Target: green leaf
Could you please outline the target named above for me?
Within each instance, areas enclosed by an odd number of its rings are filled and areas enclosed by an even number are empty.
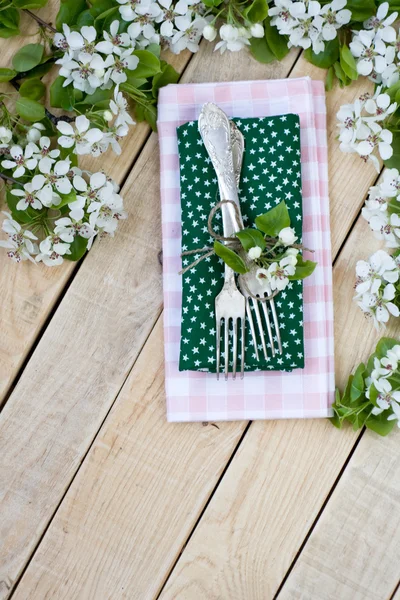
[[[394,132],[393,135],[392,147],[393,149],[393,154],[391,158],[384,161],[385,166],[389,168],[399,168],[400,162],[400,132]]]
[[[355,60],[350,50],[345,43],[340,49],[340,64],[343,70],[347,77],[348,77],[352,80],[358,80],[358,74]]]
[[[59,194],[61,198],[61,202],[56,206],[56,209],[60,209],[65,206],[75,201],[76,201],[76,192],[73,188],[69,194]]]
[[[280,231],[284,228],[290,226],[290,218],[287,207],[284,201],[283,201],[263,215],[256,217],[255,222],[257,228],[269,236],[273,237],[277,237]]]
[[[370,415],[365,422],[367,428],[382,436],[388,435],[393,428],[396,422],[395,420],[388,421],[387,418],[391,413],[389,409],[377,415]]]
[[[54,60],[49,59],[48,61],[44,62],[43,61],[38,65],[24,74],[24,79],[39,78],[39,79],[42,77],[51,70],[54,64]]]
[[[352,381],[350,392],[350,399],[352,403],[356,402],[359,398],[365,394],[365,384],[364,380],[365,366],[362,362],[357,368],[354,374]]]
[[[178,72],[169,64],[164,62],[161,66],[162,66],[162,72],[158,73],[153,77],[152,86],[152,93],[155,99],[157,98],[159,89],[164,86],[173,83],[177,83],[180,76]]]
[[[333,66],[335,73],[336,77],[338,78],[339,82],[341,88],[348,85],[351,81],[346,75],[343,70],[339,62],[335,62]]]
[[[155,106],[151,104],[147,104],[146,106],[139,104],[135,108],[135,115],[140,123],[142,121],[147,121],[153,130],[153,131],[157,131],[157,110]]]
[[[71,261],[77,261],[82,258],[85,253],[87,249],[88,240],[78,235],[74,239],[70,246],[71,254],[64,255],[64,258]]]
[[[28,71],[33,68],[37,66],[41,61],[43,56],[44,48],[43,44],[29,44],[22,47],[14,56],[12,60],[13,66],[16,71],[21,72]]]
[[[254,38],[254,37],[250,39],[250,51],[254,58],[263,64],[267,64],[277,59],[274,54],[271,50],[265,38]]]
[[[311,47],[304,51],[304,55],[307,60],[312,64],[318,67],[323,69],[327,69],[333,65],[339,58],[339,43],[338,38],[334,38],[336,39],[326,42],[324,51],[317,54],[315,54]]]
[[[160,44],[152,43],[146,47],[146,50],[152,53],[158,58],[160,59],[161,52],[161,48]]]
[[[260,23],[266,19],[268,15],[268,2],[265,0],[254,0],[248,9],[245,10],[245,15],[251,23]]]
[[[11,7],[1,11],[0,16],[0,38],[8,38],[20,34],[19,28],[20,14],[16,8]]]
[[[380,393],[376,388],[374,383],[372,383],[370,388],[369,389],[369,398],[371,402],[374,406],[378,406],[377,402],[376,402],[379,397]]]
[[[100,15],[109,9],[115,7],[115,1],[113,0],[91,0],[90,5],[91,3],[91,6],[90,11],[94,18],[98,17]]]
[[[60,8],[58,13],[56,17],[56,26],[57,30],[62,31],[62,25],[66,24],[70,26],[76,24],[77,20],[79,16],[87,7],[86,0],[66,0],[61,2]]]
[[[12,79],[17,75],[17,71],[7,68],[0,68],[0,83],[6,82],[11,80]]]
[[[50,90],[50,102],[51,106],[57,108],[61,108],[67,111],[72,111],[74,107],[74,90],[72,85],[70,85],[63,87],[64,81],[65,83],[65,78],[61,76],[58,76],[51,85]]]
[[[294,275],[289,276],[289,280],[293,281],[298,280],[302,280],[311,275],[314,271],[317,265],[317,263],[309,260],[305,261],[301,258],[298,257],[298,261],[296,265],[296,270]]]
[[[331,91],[333,87],[334,80],[335,74],[333,66],[332,66],[328,69],[325,82],[325,87],[326,91]]]
[[[41,121],[45,116],[45,109],[43,105],[36,101],[28,98],[19,97],[16,103],[16,110],[19,115],[24,119],[33,122]]]
[[[348,9],[352,12],[351,21],[363,22],[376,13],[376,6],[374,0],[348,0],[346,7]]]
[[[13,0],[13,4],[16,8],[21,9],[38,9],[43,7],[47,4],[48,0]]]
[[[215,253],[230,267],[236,272],[240,274],[244,274],[248,270],[244,262],[238,254],[226,246],[215,240],[214,246]]]
[[[288,47],[288,40],[287,36],[281,35],[278,30],[275,26],[271,25],[270,19],[269,17],[264,21],[265,35],[268,46],[278,60],[281,60],[289,53],[290,49]]]
[[[43,209],[40,211],[33,209],[29,207],[24,211],[17,210],[16,206],[21,198],[12,194],[11,195],[11,191],[7,191],[6,195],[6,199],[7,205],[10,211],[13,218],[20,224],[27,223],[31,222],[32,218],[36,217],[42,212],[48,209]],[[16,189],[16,186],[13,187]],[[22,184],[21,187],[22,190]]]
[[[109,31],[110,26],[112,22],[120,16],[118,12],[118,7],[114,5],[106,10],[95,18],[94,25],[99,34],[105,30]]]
[[[394,102],[396,98],[397,93],[400,91],[400,80],[399,80],[390,87],[385,90],[385,94],[386,93],[390,96],[391,102]]]
[[[42,81],[38,79],[34,78],[35,79],[29,79],[22,83],[19,90],[20,95],[24,97],[29,98],[33,100],[38,100],[42,98],[45,94],[46,88]]]
[[[157,74],[161,72],[161,64],[159,59],[151,52],[144,50],[138,50],[134,51],[132,55],[139,57],[139,63],[137,67],[133,71],[127,72],[136,78],[147,78]],[[129,82],[129,76],[128,79]]]
[[[266,246],[264,238],[261,232],[256,229],[252,228],[247,228],[249,229],[244,229],[236,233],[236,235],[239,239],[245,251],[248,252],[251,248],[256,247],[260,247],[263,251]]]
[[[79,29],[83,26],[93,26],[95,20],[92,14],[91,13],[90,9],[88,9],[79,14],[79,15],[77,19],[77,23],[76,24]]]
[[[399,344],[399,341],[396,340],[392,338],[384,337],[379,340],[379,341],[376,347],[376,356],[380,359],[381,359],[386,356],[388,351],[392,349],[395,345]]]

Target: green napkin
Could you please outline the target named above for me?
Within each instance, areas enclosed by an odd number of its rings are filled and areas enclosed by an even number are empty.
[[[300,242],[302,235],[302,213],[300,135],[299,116],[291,114],[276,117],[233,119],[245,137],[245,148],[239,195],[244,224],[248,227],[253,226],[255,218],[284,200],[290,213],[291,225],[295,230]],[[182,312],[180,358],[179,370],[203,370],[215,372],[216,367],[214,299],[223,286],[224,263],[214,255],[205,259],[182,276]],[[217,178],[198,130],[197,122],[190,122],[177,128],[180,164],[181,211],[182,227],[182,251],[212,246],[213,240],[207,231],[207,221],[210,210],[219,200]],[[246,318],[246,338],[245,367],[246,371],[265,370],[290,370],[304,367],[303,316],[303,295],[302,281],[293,281],[275,299],[279,322],[283,353],[272,358],[270,350],[268,359],[257,361],[249,326]],[[219,211],[213,221],[214,230],[222,235],[222,217]],[[187,266],[201,255],[183,256],[182,267]],[[261,343],[259,339],[260,360],[263,355]],[[224,368],[224,358],[220,361]]]

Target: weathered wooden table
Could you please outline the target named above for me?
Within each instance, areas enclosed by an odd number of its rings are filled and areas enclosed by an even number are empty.
[[[114,239],[99,242],[79,266],[68,263],[53,270],[26,264],[15,266],[1,253],[0,393],[5,404],[0,422],[2,472],[0,598],[18,600],[192,599],[255,600],[283,599],[332,600],[400,599],[398,588],[400,576],[400,437],[396,429],[387,440],[369,432],[337,431],[327,420],[173,425],[166,422],[163,369],[161,250],[158,138],[141,123],[125,141],[122,160],[109,153],[101,164],[120,183],[129,215]],[[340,153],[336,139],[336,111],[366,88],[364,79],[345,90],[337,88],[328,95],[331,215],[334,273],[337,384],[342,387],[355,363],[368,355],[379,337],[352,301],[355,263],[379,247],[359,213],[368,189],[378,175],[357,157]],[[292,51],[281,64],[260,65],[246,53],[214,55],[210,44],[204,43],[197,55],[183,54],[173,59],[185,82],[309,76],[319,79],[325,74],[307,63],[298,51]],[[6,67],[22,39],[1,40],[1,65]],[[48,20],[54,19],[57,1],[39,13]]]

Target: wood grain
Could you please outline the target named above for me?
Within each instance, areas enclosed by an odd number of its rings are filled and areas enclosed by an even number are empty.
[[[146,352],[141,354],[107,420],[69,491],[60,511],[34,558],[34,567],[29,568],[13,598],[99,599],[104,600],[117,598],[138,599],[153,598],[178,555],[187,534],[193,526],[247,423],[222,423],[219,428],[197,424],[168,424],[165,418],[164,372],[162,340],[162,319],[159,319],[146,345]],[[90,556],[90,568],[81,560]],[[62,556],[64,567],[59,570],[57,565]]]
[[[0,255],[0,287],[2,291],[2,302],[0,306],[0,406],[8,393],[11,385],[55,305],[76,268],[76,263],[65,261],[61,267],[48,268],[41,264],[34,267],[29,261],[17,265],[9,260],[2,248]],[[145,123],[140,123],[131,129],[131,133],[121,141],[123,159],[110,151],[99,159],[83,156],[80,164],[89,171],[105,170],[119,185],[123,183],[150,133],[150,127]],[[13,55],[21,45],[21,36],[0,42],[3,51],[1,65],[9,67]],[[182,72],[192,56],[188,51],[176,56],[169,53],[167,58],[178,72]],[[39,13],[46,22],[53,21],[59,8],[59,0],[50,0],[49,4]],[[23,13],[23,28],[33,34],[37,28],[33,20]],[[15,91],[9,84],[0,84],[9,91]],[[0,210],[7,210],[4,200]],[[28,43],[35,40],[31,38],[22,43]],[[53,111],[61,115],[62,111]]]
[[[399,561],[393,558],[400,554],[400,463],[398,459],[400,448],[400,434],[396,431],[387,438],[382,438],[370,432],[366,432],[346,469],[325,510],[279,595],[279,600],[331,600],[335,598],[342,600],[380,600],[390,598],[399,581],[400,573]]]
[[[194,534],[182,555],[162,596],[162,600],[204,597],[212,599],[217,598],[268,600],[273,598],[326,498],[359,433],[353,433],[349,427],[336,432],[328,421],[298,422],[290,432],[287,424],[253,423]],[[334,271],[336,384],[342,389],[353,366],[366,359],[380,337],[355,304],[348,301],[352,297],[356,261],[365,257],[365,239],[368,239],[368,252],[372,252],[383,244],[374,239],[365,221],[360,217],[338,258]],[[319,590],[321,594],[297,596],[309,600],[353,599],[352,595],[344,596],[339,594],[323,595],[323,581]],[[324,572],[338,559],[341,566],[336,579],[349,576],[353,563],[349,561],[347,571],[340,556],[331,555]],[[357,539],[358,529],[351,529],[352,522],[347,521],[348,535]],[[389,328],[387,334],[400,338],[400,326]],[[233,564],[236,578],[232,579],[232,563],[226,561],[226,555],[238,558]],[[391,561],[392,577],[398,577],[397,562]],[[387,523],[391,535],[400,542],[400,534]],[[338,532],[327,532],[328,539],[337,538]],[[281,427],[280,436],[273,436],[274,427]],[[286,599],[296,598],[291,587]],[[363,528],[363,540],[368,539],[368,530]],[[400,444],[400,437],[395,435],[396,443]],[[275,453],[280,459],[278,464],[275,459]]]
[[[328,421],[283,421],[252,424],[193,536],[184,551],[161,598],[222,598],[251,600],[272,598],[330,490],[358,435],[348,430],[337,432]],[[152,598],[162,584],[177,556],[179,547],[190,532],[199,504],[193,509],[191,495],[198,482],[196,477],[186,484],[188,498],[171,497],[170,487],[164,481],[165,493],[152,469],[147,477],[141,470],[127,473],[130,463],[111,454],[105,458],[95,447],[110,438],[123,455],[130,446],[127,440],[132,424],[123,420],[125,387],[100,435],[61,506],[17,589],[16,598],[64,598],[73,596],[80,589],[83,598],[109,597],[110,592],[121,598]],[[356,232],[364,224],[360,221],[345,247],[343,260],[348,272],[341,285],[336,285],[336,278],[343,273],[342,254],[335,269],[336,307],[348,306],[352,293],[355,261],[363,255]],[[162,436],[155,441],[161,469],[170,470],[169,438]],[[135,399],[140,405],[144,401],[140,394],[151,400],[155,383],[152,369],[138,386],[139,392]],[[160,334],[155,329],[134,370],[135,375],[140,364],[151,364],[154,359],[153,339]],[[338,382],[343,383],[355,358],[347,347],[338,352],[344,357]],[[350,308],[350,319],[360,318],[359,333],[365,337],[367,331],[362,314]],[[150,516],[141,500],[145,497],[158,497]],[[198,427],[190,427],[186,430],[185,447],[198,442],[191,437]],[[182,517],[172,537],[165,523],[176,521],[176,510]],[[163,428],[159,425],[151,429],[145,426],[140,431],[150,439]],[[192,459],[181,464],[183,481]],[[97,494],[92,494],[97,482],[106,480]],[[126,537],[131,531],[135,544],[127,546]],[[160,424],[164,416],[164,404],[158,406]],[[105,538],[113,549],[108,553],[102,544]],[[337,202],[352,201],[350,197],[339,197]],[[130,522],[120,518],[119,514],[130,515]],[[158,387],[162,385],[162,372],[158,372]],[[191,77],[192,62],[184,78]],[[234,441],[237,424],[231,424]],[[207,498],[199,488],[201,503]],[[85,545],[76,557],[76,546]],[[148,538],[152,541],[153,553],[149,551]],[[339,339],[343,340],[343,331],[338,331]],[[211,470],[212,482],[217,471]],[[114,492],[122,488],[125,495]],[[133,565],[129,575],[127,564]],[[126,388],[137,387],[129,382]]]
[[[157,136],[151,135],[132,170],[122,192],[130,215],[121,225],[116,238],[98,243],[84,261],[38,345],[3,411],[0,433],[4,462],[0,477],[4,494],[1,504],[4,556],[1,567],[0,578],[11,589],[50,519],[127,376],[161,311],[162,297],[159,255],[161,247],[160,233],[159,164]],[[200,77],[200,71],[207,70],[207,78],[229,78],[224,65],[234,66],[221,55],[213,55],[211,70],[201,55],[196,55],[190,63],[184,82]],[[234,68],[240,73],[239,61],[244,61],[247,78],[275,76],[274,66],[267,68],[242,54],[235,59]],[[280,64],[279,77],[289,72],[297,54],[293,53]]]

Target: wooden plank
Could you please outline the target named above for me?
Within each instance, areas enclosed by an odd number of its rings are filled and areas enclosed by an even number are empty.
[[[400,448],[400,436],[397,431],[386,439],[367,431],[355,452],[329,502],[279,595],[279,600],[329,600],[336,598],[343,600],[380,600],[390,598],[399,581],[400,570],[398,558],[400,551],[400,463],[398,459]]]
[[[377,177],[377,173],[371,163],[365,164],[357,154],[348,154],[344,156],[340,149],[337,139],[338,132],[336,115],[342,104],[351,103],[362,94],[373,91],[373,84],[365,78],[361,78],[350,86],[343,89],[337,88],[327,94],[327,116],[329,159],[329,187],[331,212],[330,210],[333,255],[336,255],[348,233],[358,213],[370,186],[371,186]],[[290,76],[297,77],[307,75],[316,80],[325,80],[325,71],[311,65],[301,56]]]
[[[167,424],[165,417],[164,373],[162,340],[162,319],[159,319],[142,354],[135,365],[106,423],[100,432],[67,496],[67,501],[34,558],[35,566],[28,569],[13,598],[93,599],[138,598],[153,598],[184,542],[187,528],[193,526],[247,423],[224,423],[219,427],[185,424]],[[79,566],[85,556],[91,559],[89,572]],[[62,554],[64,567],[58,571],[57,563]],[[79,537],[79,553],[76,545]]]
[[[76,264],[66,261],[62,266],[55,268],[48,268],[42,265],[35,267],[28,262],[17,265],[9,260],[3,249],[0,253],[0,287],[2,291],[2,302],[0,306],[0,327],[2,334],[0,338],[0,405],[6,396],[13,381],[64,288],[76,268]],[[139,123],[132,129],[130,134],[121,141],[122,154],[120,158],[111,151],[99,159],[95,159],[89,156],[82,157],[80,164],[89,171],[103,169],[120,184],[124,181],[150,133],[150,129],[146,123]],[[0,46],[5,52],[1,65],[9,65],[12,56],[21,45],[21,37],[0,41]],[[192,56],[188,51],[177,56],[169,54],[167,58],[179,72],[183,71]],[[52,0],[40,14],[47,21],[53,21],[59,8],[59,0]],[[33,21],[24,14],[23,21],[29,32],[34,33],[37,28]],[[7,210],[5,200],[0,210]]]
[[[247,435],[182,556],[163,597],[266,599],[278,585],[328,493],[356,438],[352,431],[338,432],[326,421],[255,422]],[[16,591],[16,598],[71,597],[80,589],[84,598],[106,597],[152,598],[161,586],[178,555],[180,545],[187,537],[210,488],[197,487],[197,476],[188,482],[185,472],[191,469],[191,458],[183,462],[180,476],[185,482],[188,498],[177,497],[166,481],[160,484],[154,471],[149,478],[138,465],[133,471],[128,462],[121,468],[119,459],[110,454],[107,464],[97,446],[104,439],[112,439],[115,447],[125,454],[132,426],[132,420],[123,426],[124,402],[118,398],[112,413],[60,508]],[[169,431],[160,426],[149,429],[143,426],[139,431],[153,440],[156,432],[156,451],[160,469],[157,473],[170,472]],[[153,339],[159,333],[153,332],[150,343],[142,351],[139,364],[149,364],[154,360]],[[188,426],[183,448],[198,444],[198,426]],[[154,386],[152,370],[138,388],[146,390],[144,399],[151,399]],[[160,498],[148,514],[144,498]],[[91,503],[97,489],[96,505],[105,509],[100,515]],[[176,523],[177,513],[182,517],[172,534],[167,524]],[[191,500],[193,486],[200,501],[194,507]],[[112,550],[109,554],[102,546],[101,540],[106,540]],[[192,78],[190,72],[197,65],[193,61],[184,77]],[[210,478],[214,482],[217,471],[212,463]],[[163,374],[159,371],[157,385],[161,388]],[[162,402],[158,410],[162,411],[159,424],[165,416]],[[143,403],[140,391],[133,401]],[[86,543],[78,557],[75,549]],[[98,480],[104,481],[100,488],[96,487]],[[127,388],[137,388],[133,382]],[[149,552],[148,540],[154,552]],[[124,494],[114,493],[123,488]],[[219,424],[223,431],[227,424]],[[131,547],[126,541],[132,539]]]
[[[121,224],[119,234],[112,240],[104,240],[86,258],[21,377],[3,412],[0,434],[3,445],[2,456],[5,462],[1,478],[5,492],[1,507],[4,550],[0,578],[10,589],[23,568],[76,471],[160,313],[162,304],[161,269],[158,258],[160,247],[159,159],[156,135],[152,135],[131,172],[123,191],[131,217]],[[191,62],[183,81],[199,79],[203,70],[207,70],[207,77],[228,78],[230,74],[223,75],[226,66],[242,72],[238,65],[242,59],[247,78],[275,75],[274,66],[268,68],[250,59],[243,53],[233,61],[217,54],[212,57],[213,69],[209,69],[208,62],[200,52]],[[279,75],[288,73],[297,54],[292,53],[281,63]],[[239,422],[236,426],[239,432],[242,426]],[[210,52],[206,45],[204,53]]]
[[[359,433],[353,433],[349,427],[339,432],[328,421],[298,422],[290,429],[286,423],[252,425],[189,543],[185,549],[162,595],[162,600],[199,597],[240,599],[273,598],[324,502]],[[352,301],[355,263],[365,256],[365,239],[368,239],[368,251],[372,252],[382,245],[371,234],[365,221],[360,217],[334,267],[336,367],[336,382],[342,389],[353,366],[369,355],[380,336],[370,323],[366,324],[362,313]],[[355,600],[356,596],[336,594],[324,595],[320,586],[321,595],[290,595],[291,587],[287,598]],[[386,527],[389,536],[395,535],[390,519],[392,513],[388,511]],[[399,326],[388,329],[388,335],[400,336],[400,330]],[[332,554],[324,572],[341,557]],[[337,540],[337,532],[329,531],[326,539]],[[347,573],[337,572],[338,581],[352,570],[349,562]],[[340,498],[338,502],[346,511],[349,505]],[[382,480],[380,489],[386,497],[386,488]],[[368,576],[369,571],[364,562],[362,567]],[[399,436],[394,435],[395,443],[400,444]],[[226,556],[234,557],[226,562]]]

